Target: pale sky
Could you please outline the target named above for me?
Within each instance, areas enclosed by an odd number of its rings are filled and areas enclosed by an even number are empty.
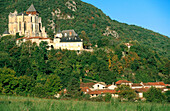
[[[170,37],[170,0],[81,0],[87,3],[89,3],[102,10],[106,15],[110,16],[111,19],[116,20],[123,23],[131,24],[143,27],[154,31],[167,36]]]

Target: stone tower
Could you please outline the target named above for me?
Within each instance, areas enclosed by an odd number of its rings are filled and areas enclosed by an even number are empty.
[[[45,31],[45,27],[42,27],[41,17],[39,17],[39,15],[38,10],[37,12],[33,4],[27,9],[26,13],[25,11],[18,14],[18,13],[15,9],[14,13],[10,13],[8,17],[9,17],[9,22],[8,26],[9,32],[10,34],[15,35],[17,33],[19,33],[20,36],[23,35],[26,37],[35,37],[37,36],[45,38],[47,37],[47,35]]]

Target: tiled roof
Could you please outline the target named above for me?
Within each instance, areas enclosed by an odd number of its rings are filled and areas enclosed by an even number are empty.
[[[49,39],[51,38],[46,38],[40,37],[36,36],[38,37],[24,37],[16,39],[16,40],[27,39]]]
[[[165,84],[165,86],[170,86],[170,84]]]
[[[85,83],[81,82],[80,85],[80,87],[89,87],[89,88],[93,86],[95,84],[97,84],[92,82],[88,83]]]
[[[147,83],[142,83],[146,86],[153,86],[160,85],[165,86],[164,82],[149,82]]]
[[[17,40],[26,39],[26,37],[24,37],[16,39]]]
[[[107,93],[114,94],[118,91],[114,90],[111,90],[106,89],[102,90],[99,90],[91,91],[87,94],[102,94],[102,93],[106,94]]]
[[[146,92],[150,89],[148,88],[136,88],[135,91],[138,92]]]
[[[67,93],[67,89],[66,88],[62,90],[58,93],[60,94],[64,93],[65,95]]]
[[[88,88],[90,87],[80,87],[81,89],[81,91],[86,92],[92,91]]]
[[[132,83],[132,82],[125,80],[120,80],[116,82],[116,84],[127,83]]]
[[[143,86],[139,83],[134,83],[133,82],[132,87],[137,86]]]
[[[133,46],[133,44],[127,43],[123,43],[127,46]]]

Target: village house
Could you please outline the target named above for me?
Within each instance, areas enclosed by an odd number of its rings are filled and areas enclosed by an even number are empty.
[[[106,88],[112,90],[116,89],[118,87],[116,85],[112,84],[108,85],[107,84]]]
[[[136,88],[135,91],[137,93],[137,97],[142,98],[143,98],[143,93],[148,91],[150,89],[148,88]]]
[[[16,40],[16,44],[19,45],[21,45],[23,42],[30,41],[33,43],[36,43],[39,47],[39,45],[42,41],[47,42],[48,46],[48,50],[51,50],[52,48],[55,49],[60,49],[75,50],[83,50],[83,40],[78,37],[74,30],[65,30],[61,32],[58,32],[56,35],[56,37],[54,37],[54,40],[49,39],[51,38],[34,37],[25,37],[19,38]]]
[[[145,87],[141,84],[139,83],[133,83],[131,86],[132,89],[137,89]]]
[[[150,87],[155,87],[161,89],[161,90],[163,93],[169,90],[169,88],[164,87],[169,85],[166,85],[162,82],[155,82],[141,83],[143,82],[139,83],[133,83],[129,81],[125,80],[119,80],[119,82],[118,80],[114,86],[114,83],[110,85],[107,85],[103,82],[99,82],[93,83],[95,82],[85,83],[81,82],[80,85],[81,91],[85,94],[89,94],[90,96],[90,98],[92,98],[100,96],[104,96],[108,93],[111,94],[112,97],[116,98],[120,97],[118,95],[119,91],[116,91],[116,88],[120,85],[126,85],[131,87],[129,88],[132,88],[136,93],[138,98],[144,99],[143,97],[143,93],[148,91]],[[57,95],[54,96],[58,98],[62,93],[65,94],[66,94],[67,90],[65,88],[62,92],[61,90]]]
[[[122,85],[126,85],[131,87],[133,83],[130,81],[124,80],[120,80],[116,82],[116,84],[117,86]]]
[[[141,81],[141,83],[144,87],[145,88],[155,87],[158,88],[165,88],[166,87],[164,83],[165,82],[154,82],[142,83]]]
[[[112,95],[110,96],[117,98],[118,96],[117,91],[115,90],[104,89],[102,90],[96,90],[88,92],[89,96],[90,94],[90,98],[91,98],[99,96],[104,96],[108,93]]]
[[[93,86],[92,90],[96,90],[105,89],[106,88],[106,84],[103,82],[97,82],[99,83],[95,83]]]

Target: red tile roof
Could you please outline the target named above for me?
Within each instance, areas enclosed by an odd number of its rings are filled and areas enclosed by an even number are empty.
[[[165,86],[164,82],[150,82],[146,83],[142,83],[146,86],[155,86],[160,85],[158,86],[162,85],[160,86]]]
[[[51,38],[46,38],[40,37],[36,36],[38,37],[24,37],[16,39],[16,40],[27,39],[49,39]]]
[[[120,80],[116,82],[116,84],[129,83],[133,83],[130,81],[124,80]]]
[[[58,93],[60,94],[64,93],[65,95],[67,93],[67,89],[66,88],[62,90]]]
[[[87,92],[92,91],[88,88],[90,87],[80,87],[82,92]]]
[[[17,40],[25,39],[27,37],[24,37],[16,39]]]
[[[106,94],[107,93],[114,94],[118,91],[114,90],[111,90],[106,89],[102,90],[99,90],[91,91],[87,94],[102,94],[102,93]]]
[[[148,88],[136,88],[135,91],[138,92],[146,92],[150,89]]]
[[[143,86],[139,83],[134,83],[133,82],[132,87],[137,86]]]
[[[170,84],[165,84],[165,86],[170,86]]]

